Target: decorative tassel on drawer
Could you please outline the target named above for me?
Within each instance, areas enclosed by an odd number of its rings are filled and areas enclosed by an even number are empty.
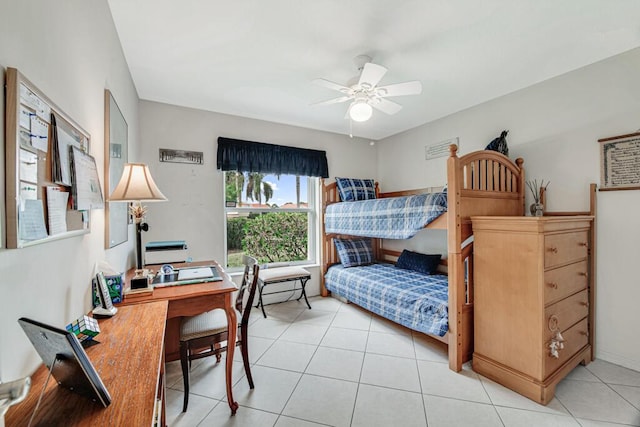
[[[550,356],[555,358],[559,358],[559,351],[564,349],[564,339],[561,334],[559,328],[559,318],[555,315],[551,315],[548,320],[548,327],[551,332],[555,332],[555,336],[551,340],[549,344],[550,352]]]
[[[556,331],[556,333],[555,337],[551,339],[549,346],[550,350],[550,356],[555,358],[559,358],[559,350],[565,349],[564,348],[564,341],[565,341],[560,332],[561,331]]]

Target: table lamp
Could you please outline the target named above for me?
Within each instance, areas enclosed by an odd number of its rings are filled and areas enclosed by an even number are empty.
[[[130,208],[130,212],[136,224],[136,270],[142,270],[142,255],[141,232],[149,229],[148,225],[145,221],[146,207],[142,205],[141,201],[166,201],[167,199],[158,188],[155,183],[146,164],[140,163],[126,163],[123,172],[121,179],[109,198],[109,201],[118,202],[133,202]]]

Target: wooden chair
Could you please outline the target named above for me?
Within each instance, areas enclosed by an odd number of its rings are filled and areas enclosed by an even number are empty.
[[[183,412],[186,412],[189,398],[189,369],[191,365],[190,361],[210,356],[215,355],[219,363],[221,359],[221,353],[226,351],[229,344],[221,348],[221,343],[228,340],[227,321],[225,310],[216,309],[196,316],[184,318],[181,325],[180,338],[180,354],[184,385],[184,395]],[[256,259],[249,256],[243,255],[243,263],[245,267],[242,282],[237,295],[236,304],[237,316],[241,319],[238,325],[238,337],[235,345],[240,347],[247,379],[252,390],[254,385],[250,369],[247,344],[248,338],[248,322],[257,286],[259,274],[259,266]],[[248,287],[248,300],[243,304],[244,294]]]

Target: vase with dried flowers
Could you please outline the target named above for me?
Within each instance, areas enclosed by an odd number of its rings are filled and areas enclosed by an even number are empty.
[[[532,181],[526,181],[526,183],[531,192],[533,197],[534,203],[530,205],[530,209],[531,215],[536,217],[543,216],[544,211],[544,207],[541,201],[541,195],[542,191],[546,191],[547,186],[549,185],[550,181],[545,184],[544,179],[538,184],[537,179]]]

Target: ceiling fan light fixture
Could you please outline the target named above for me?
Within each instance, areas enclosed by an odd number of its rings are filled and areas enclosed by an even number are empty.
[[[349,111],[349,115],[352,120],[358,122],[364,122],[368,120],[372,117],[373,110],[371,106],[364,101],[360,101],[358,102],[354,102]]]

